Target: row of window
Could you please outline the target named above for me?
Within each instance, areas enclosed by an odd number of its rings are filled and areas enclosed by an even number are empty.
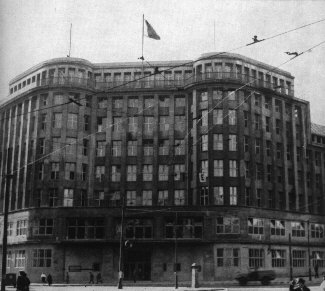
[[[70,239],[97,239],[104,238],[105,228],[105,222],[104,218],[67,218],[67,237]],[[185,217],[178,217],[176,221],[173,217],[165,218],[165,238],[175,238],[176,235],[179,238],[202,238],[203,230],[203,221],[202,217],[193,218]],[[288,223],[290,225],[292,237],[306,237],[306,222],[298,221],[289,221],[274,219],[269,220],[270,236],[285,236],[288,231]],[[139,219],[126,219],[126,238],[153,238],[153,219]],[[240,234],[240,221],[239,217],[223,216],[216,217],[216,234]],[[39,236],[54,235],[54,219],[45,218],[37,220],[33,224],[33,235]],[[247,218],[247,233],[251,235],[264,235],[267,219],[255,218]],[[324,225],[317,223],[310,223],[309,228],[311,238],[321,239],[324,238]],[[18,220],[16,223],[16,236],[27,235],[27,220]],[[8,222],[8,236],[13,236],[13,222]],[[120,222],[116,222],[116,234],[120,233]],[[21,231],[21,225],[22,221],[24,225],[24,232]]]
[[[32,267],[51,267],[52,265],[52,250],[50,249],[33,249],[32,252]],[[9,250],[7,252],[7,268],[11,268],[13,267],[18,268],[22,268],[26,267],[26,251],[24,250],[17,250],[13,251]]]

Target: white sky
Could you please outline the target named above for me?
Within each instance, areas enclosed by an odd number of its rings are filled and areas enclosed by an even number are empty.
[[[268,0],[261,1],[189,0],[52,0],[0,0],[0,100],[8,95],[8,81],[31,67],[48,59],[67,56],[69,49],[69,35],[70,23],[73,23],[71,56],[83,58],[93,62],[137,61],[141,53],[142,13],[161,37],[159,41],[145,38],[144,56],[149,61],[180,60],[193,60],[203,53],[217,51],[227,51],[250,42],[253,35],[264,38],[325,18],[325,1],[315,1],[302,0],[290,1],[280,0],[276,1]],[[312,122],[325,124],[325,43],[280,68],[289,71],[295,78],[295,96],[310,101]],[[238,50],[233,52],[276,66],[289,59],[285,51],[303,51],[325,40],[325,21],[261,43]],[[215,44],[214,41],[214,21],[215,25]]]

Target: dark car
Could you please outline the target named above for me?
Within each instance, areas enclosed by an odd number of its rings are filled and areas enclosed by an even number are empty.
[[[16,285],[16,274],[14,273],[8,273],[7,275],[6,273],[5,281],[5,285],[8,286],[12,285],[15,289]]]
[[[246,273],[241,273],[237,275],[236,275],[235,279],[242,285],[246,285],[248,281],[260,281],[262,285],[267,285],[271,282],[270,281],[275,279],[276,277],[275,272],[272,270],[253,270],[255,271],[250,271]]]

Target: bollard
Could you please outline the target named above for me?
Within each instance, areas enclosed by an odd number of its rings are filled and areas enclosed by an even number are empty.
[[[191,288],[197,288],[199,287],[198,278],[198,272],[199,266],[196,265],[196,263],[193,263],[191,266],[192,271],[192,275]]]

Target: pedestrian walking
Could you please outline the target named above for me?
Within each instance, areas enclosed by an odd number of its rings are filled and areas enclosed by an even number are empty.
[[[30,280],[29,279],[26,273],[27,272],[22,271],[22,276],[24,277],[25,281],[25,289],[23,290],[28,291],[29,291]]]
[[[320,291],[325,291],[325,273],[323,273],[323,280],[321,284],[320,285]]]
[[[51,274],[48,274],[47,279],[48,285],[51,286],[53,280],[52,279],[52,278]]]
[[[289,290],[292,291],[310,291],[310,290],[305,284],[305,280],[301,278],[298,278],[294,279],[294,280],[290,282]]]
[[[96,284],[101,283],[103,283],[101,273],[99,272],[96,276]]]
[[[46,276],[44,272],[42,272],[41,277],[41,281],[44,285],[46,282]]]
[[[16,285],[16,290],[18,291],[22,291],[29,290],[29,283],[28,285],[29,278],[27,282],[27,278],[26,280],[27,274],[26,276],[25,278],[24,272],[26,274],[24,271],[19,271],[19,274],[17,278]]]
[[[94,284],[94,276],[92,272],[89,272],[89,284]]]
[[[66,276],[66,283],[69,284],[69,273],[67,271]]]
[[[314,266],[315,276],[315,278],[319,278],[318,271],[318,267],[319,269],[317,261]]]

